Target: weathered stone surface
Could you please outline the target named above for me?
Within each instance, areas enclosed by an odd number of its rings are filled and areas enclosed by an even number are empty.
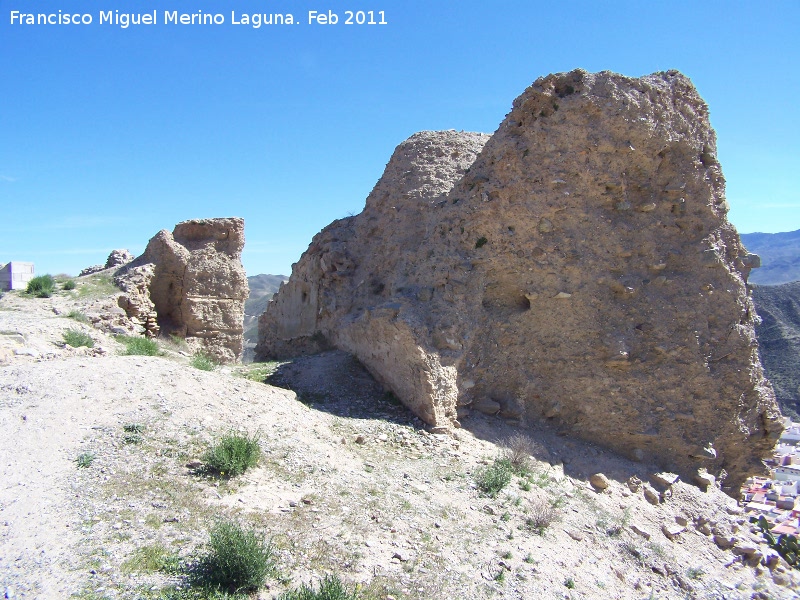
[[[591,475],[589,481],[591,485],[595,488],[599,490],[604,490],[609,487],[610,483],[607,477],[602,473],[596,473]]]
[[[662,526],[662,532],[668,539],[673,540],[675,539],[687,529],[685,527],[678,524],[666,524]]]
[[[127,249],[114,249],[109,255],[105,264],[105,269],[120,267],[131,262],[135,259],[134,255]]]
[[[259,322],[258,356],[265,357],[311,352],[331,345],[353,353],[416,414],[433,426],[457,425],[457,410],[489,397],[506,412],[517,410],[523,423],[547,418],[569,434],[591,440],[636,459],[656,461],[689,479],[695,470],[698,448],[714,447],[701,458],[709,472],[730,474],[724,485],[735,488],[750,471],[758,470],[780,432],[779,411],[759,363],[753,325],[754,311],[745,283],[752,264],[727,218],[724,184],[707,107],[687,78],[674,71],[633,79],[611,73],[570,72],[540,78],[514,102],[513,109],[493,136],[452,131],[418,133],[399,145],[361,214],[334,222],[319,233]]]
[[[105,264],[106,265],[94,265],[86,268],[81,271],[78,276],[80,277],[92,274],[112,268],[118,268],[133,261],[135,257],[126,249],[114,249],[109,255]]]
[[[192,351],[200,351],[221,362],[238,361],[242,355],[244,302],[248,294],[248,284],[240,259],[244,243],[244,220],[239,218],[222,218],[184,221],[176,225],[172,233],[162,230],[150,240],[144,254],[118,272],[115,281],[126,293],[119,300],[119,306],[125,310],[128,317],[137,321],[153,336],[161,332],[184,337]]]

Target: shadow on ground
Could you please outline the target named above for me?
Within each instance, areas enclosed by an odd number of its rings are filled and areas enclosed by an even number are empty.
[[[294,391],[301,402],[312,408],[342,417],[365,419],[378,419],[425,429],[425,424],[405,407],[391,392],[387,392],[355,357],[343,351],[334,350],[314,355],[300,356],[280,365],[274,373],[265,379],[264,383]],[[503,446],[515,435],[526,435],[535,441],[533,455],[538,461],[562,466],[565,474],[578,479],[587,479],[592,473],[603,472],[608,478],[623,482],[633,475],[646,480],[649,474],[659,470],[669,469],[669,465],[654,465],[635,462],[597,445],[567,436],[546,421],[527,424],[475,412],[462,420],[462,427],[476,437]]]
[[[392,393],[385,390],[355,357],[343,351],[334,350],[318,354],[297,357],[281,365],[263,381],[270,385],[294,391],[300,402],[312,408],[338,416],[363,419],[380,419],[399,424],[423,427],[424,423],[409,411]]]

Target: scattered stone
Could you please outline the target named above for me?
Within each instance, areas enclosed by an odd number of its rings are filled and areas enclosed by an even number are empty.
[[[583,534],[577,531],[570,529],[563,530],[567,533],[569,537],[576,541],[582,541],[584,538]]]
[[[480,412],[489,415],[495,415],[501,411],[502,407],[499,403],[492,400],[488,398],[482,398],[473,403],[473,407]]]
[[[362,445],[366,443],[366,439],[364,435],[358,434],[355,438],[355,443],[361,445]]]
[[[667,538],[673,540],[683,533],[686,529],[685,527],[677,524],[666,524],[662,526],[662,531]]]
[[[675,484],[678,480],[679,476],[673,473],[665,472],[659,472],[651,475],[651,479],[655,484],[663,487],[668,488]]]
[[[732,548],[736,542],[736,538],[732,536],[719,535],[715,534],[712,539],[719,548],[724,550]]]
[[[648,540],[650,539],[652,534],[647,530],[641,526],[637,524],[632,524],[630,527],[632,531],[644,538]]]
[[[601,491],[606,489],[609,487],[610,483],[606,476],[601,473],[596,473],[591,476],[589,482],[595,488]]]
[[[637,493],[641,488],[642,484],[642,480],[635,476],[631,476],[627,482],[628,487],[633,493]]]
[[[650,503],[654,505],[658,505],[660,503],[661,499],[660,495],[653,487],[648,484],[645,484],[642,486],[644,498]]]
[[[694,477],[694,481],[703,489],[705,490],[710,487],[714,486],[716,480],[715,476],[703,470],[702,471],[698,471]]]

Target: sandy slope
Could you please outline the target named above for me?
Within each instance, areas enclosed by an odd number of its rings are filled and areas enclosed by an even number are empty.
[[[274,543],[284,581],[275,580],[259,596],[274,598],[292,582],[309,581],[335,571],[370,598],[680,598],[794,597],[797,578],[783,565],[774,569],[746,566],[734,552],[720,549],[703,530],[737,537],[740,546],[758,541],[735,502],[713,487],[707,492],[678,481],[669,499],[655,506],[624,484],[632,474],[646,480],[654,469],[617,458],[603,450],[561,438],[546,430],[530,432],[538,441],[530,490],[518,477],[495,498],[483,497],[475,487],[475,474],[501,452],[496,443],[518,432],[503,421],[476,417],[454,436],[429,434],[348,356],[333,353],[283,366],[270,380],[296,389],[304,404],[290,391],[242,378],[231,368],[207,373],[191,368],[174,347],[159,357],[119,356],[121,346],[104,333],[56,314],[114,306],[108,299],[82,300],[73,295],[38,301],[10,293],[0,300],[0,592],[20,598],[150,598],[180,579],[161,572],[148,572],[137,559],[143,549],[159,548],[186,558],[197,552],[215,518],[233,517],[261,529]],[[233,428],[259,434],[264,454],[259,467],[237,480],[227,482],[195,476],[184,465],[199,456],[217,436]],[[60,348],[61,333],[72,326],[86,329],[97,341],[95,350]],[[541,502],[556,503],[557,518],[540,536],[525,525]],[[588,475],[601,470],[612,480],[608,491],[599,494],[587,484]],[[670,541],[660,528],[686,520],[687,530]],[[74,460],[85,452],[97,457],[89,468],[78,468]],[[649,541],[632,530],[633,524],[652,535]],[[142,434],[124,431],[134,423]]]

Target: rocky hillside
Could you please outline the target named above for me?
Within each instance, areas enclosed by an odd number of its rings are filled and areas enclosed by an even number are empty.
[[[546,427],[522,429],[508,421],[476,415],[470,430],[435,436],[399,404],[348,355],[335,352],[285,363],[199,370],[190,364],[187,348],[160,341],[158,356],[130,355],[128,343],[104,332],[122,313],[106,282],[82,278],[76,290],[40,300],[9,292],[0,301],[0,594],[15,599],[51,598],[184,600],[211,597],[189,587],[186,572],[204,550],[210,526],[222,519],[240,523],[272,542],[278,570],[251,599],[276,599],[286,591],[334,572],[363,600],[481,600],[487,598],[667,598],[796,598],[798,575],[763,543],[737,504],[708,477],[702,488],[658,472],[654,464],[624,460],[598,447],[561,436]],[[259,437],[262,461],[238,479],[202,475],[203,453],[231,430]],[[89,337],[92,348],[64,345],[69,330]]]
[[[791,232],[775,233],[750,233],[741,235],[742,241],[749,251],[760,255],[762,266],[751,273],[750,279],[752,283],[764,285],[775,285],[800,280],[800,230]]]
[[[754,286],[753,297],[758,313],[762,320],[757,329],[761,357],[767,375],[775,390],[776,397],[784,414],[792,417],[795,421],[800,420],[800,281],[778,285]]]
[[[258,275],[248,276],[247,280],[249,285],[250,294],[245,303],[244,310],[244,335],[246,342],[256,343],[257,339],[257,319],[263,313],[272,297],[278,290],[283,282],[288,281],[289,277],[281,275],[260,274]]]

